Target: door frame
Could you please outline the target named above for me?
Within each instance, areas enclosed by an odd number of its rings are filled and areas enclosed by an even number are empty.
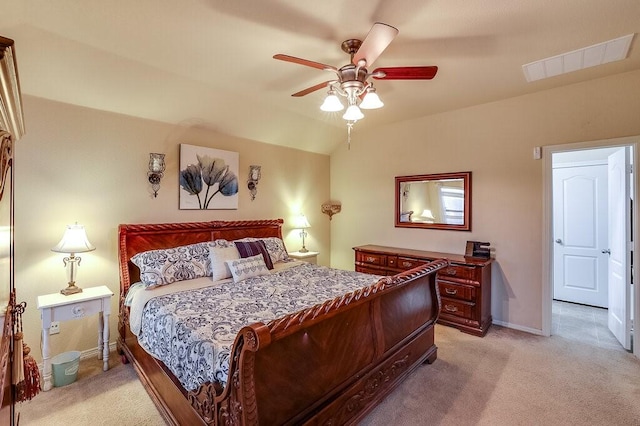
[[[543,146],[543,197],[542,204],[543,208],[542,241],[543,254],[542,259],[542,335],[551,336],[552,316],[553,284],[553,208],[552,197],[553,193],[552,154],[569,151],[624,146],[633,146],[634,181],[632,192],[635,203],[632,214],[632,224],[634,232],[633,239],[633,249],[637,259],[640,254],[640,238],[638,228],[640,221],[638,196],[640,185],[640,136],[634,136],[620,138],[556,145]],[[638,280],[635,281],[634,286],[633,316],[634,320],[633,345],[633,353],[640,358],[640,293]],[[640,260],[633,263],[632,275],[640,278]]]

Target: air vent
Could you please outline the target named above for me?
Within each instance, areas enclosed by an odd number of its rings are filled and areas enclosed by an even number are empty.
[[[526,80],[530,82],[563,74],[599,65],[624,59],[627,57],[634,33],[625,36],[552,57],[529,63],[522,66]]]

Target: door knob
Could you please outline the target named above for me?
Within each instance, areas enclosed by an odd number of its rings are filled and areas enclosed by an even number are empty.
[[[557,242],[555,243],[562,244],[562,240],[559,238],[554,241]]]
[[[607,254],[611,255],[609,254],[611,254],[611,250],[609,249],[604,249],[603,248],[602,253]]]

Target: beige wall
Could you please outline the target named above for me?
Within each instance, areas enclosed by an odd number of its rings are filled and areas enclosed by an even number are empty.
[[[640,135],[640,71],[401,123],[366,132],[355,127],[350,151],[344,144],[330,157],[307,153],[220,134],[198,120],[171,125],[66,105],[25,96],[24,102],[27,133],[16,145],[16,240],[15,263],[18,300],[29,303],[24,319],[26,340],[40,361],[40,320],[36,305],[36,295],[57,292],[67,284],[61,255],[49,251],[59,240],[66,224],[76,221],[85,225],[96,250],[83,255],[77,281],[81,287],[104,284],[113,290],[111,327],[114,342],[119,291],[116,241],[118,224],[225,219],[283,218],[290,223],[297,212],[305,212],[312,226],[305,245],[320,252],[319,262],[343,269],[353,269],[353,246],[371,243],[463,254],[466,240],[490,241],[496,252],[493,281],[493,317],[502,323],[533,331],[541,329],[542,233],[542,162],[532,158],[532,147]],[[472,232],[404,229],[393,227],[394,177],[398,175],[463,171],[473,171]],[[240,152],[240,202],[238,211],[178,211],[178,154],[180,142]],[[85,350],[96,348],[96,318],[62,323],[60,335],[51,336],[53,354],[72,349]],[[157,200],[152,197],[145,175],[149,151],[167,153],[167,168]],[[250,163],[263,166],[256,200],[251,203],[245,184]],[[330,199],[342,201],[342,211],[331,220],[320,212],[320,204]],[[285,224],[284,237],[290,251],[300,248],[299,235]]]
[[[330,232],[328,217],[320,213],[320,205],[329,199],[329,157],[223,135],[199,121],[170,125],[77,107],[25,96],[24,107],[27,134],[16,144],[15,227],[15,278],[18,301],[27,301],[28,307],[24,316],[25,340],[32,348],[34,356],[40,361],[40,316],[36,306],[36,296],[56,292],[66,286],[66,275],[62,260],[64,255],[49,251],[61,238],[65,225],[76,221],[85,225],[89,239],[97,250],[83,254],[77,277],[79,287],[106,285],[116,294],[112,299],[111,342],[116,339],[119,286],[117,255],[117,226],[121,223],[143,223],[274,218],[285,218],[283,232],[287,248],[293,252],[301,247],[299,235],[288,226],[299,211],[305,213],[312,226],[306,241],[308,249],[320,251],[319,263],[329,264]],[[239,180],[239,210],[178,210],[178,177],[179,147],[181,143],[210,147],[239,152],[240,165]],[[69,350],[89,350],[97,347],[97,318],[62,322],[60,334],[51,336],[52,355]],[[146,177],[149,152],[166,153],[167,169],[157,198],[153,198]],[[251,164],[262,165],[262,176],[255,201],[251,201],[245,184]]]
[[[377,244],[462,254],[467,240],[490,241],[496,252],[492,288],[492,313],[495,320],[514,327],[536,332],[542,329],[542,161],[533,159],[533,147],[640,135],[640,70],[616,76],[414,120],[365,132],[355,126],[350,151],[343,146],[331,156],[331,197],[342,202],[342,212],[333,218],[331,231],[332,267],[353,269],[353,247],[362,244]],[[472,171],[472,232],[394,228],[394,176],[459,171]]]

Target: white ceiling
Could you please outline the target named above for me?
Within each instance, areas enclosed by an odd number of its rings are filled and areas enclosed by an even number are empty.
[[[332,0],[312,1],[290,0],[110,0],[2,0],[0,35],[14,39],[23,94],[185,126],[203,126],[235,136],[327,154],[347,138],[345,124],[339,114],[319,111],[325,93],[323,89],[301,98],[292,98],[290,94],[329,79],[325,71],[272,59],[273,54],[282,53],[340,67],[350,61],[339,46],[347,38],[364,38],[375,21],[397,26],[400,33],[375,63],[375,67],[424,65],[438,65],[439,73],[432,81],[375,81],[378,93],[386,105],[383,109],[364,112],[366,117],[355,125],[354,131],[375,126],[480,104],[633,70],[640,69],[640,50],[636,34],[627,59],[527,84],[521,65],[640,31],[640,0]]]

